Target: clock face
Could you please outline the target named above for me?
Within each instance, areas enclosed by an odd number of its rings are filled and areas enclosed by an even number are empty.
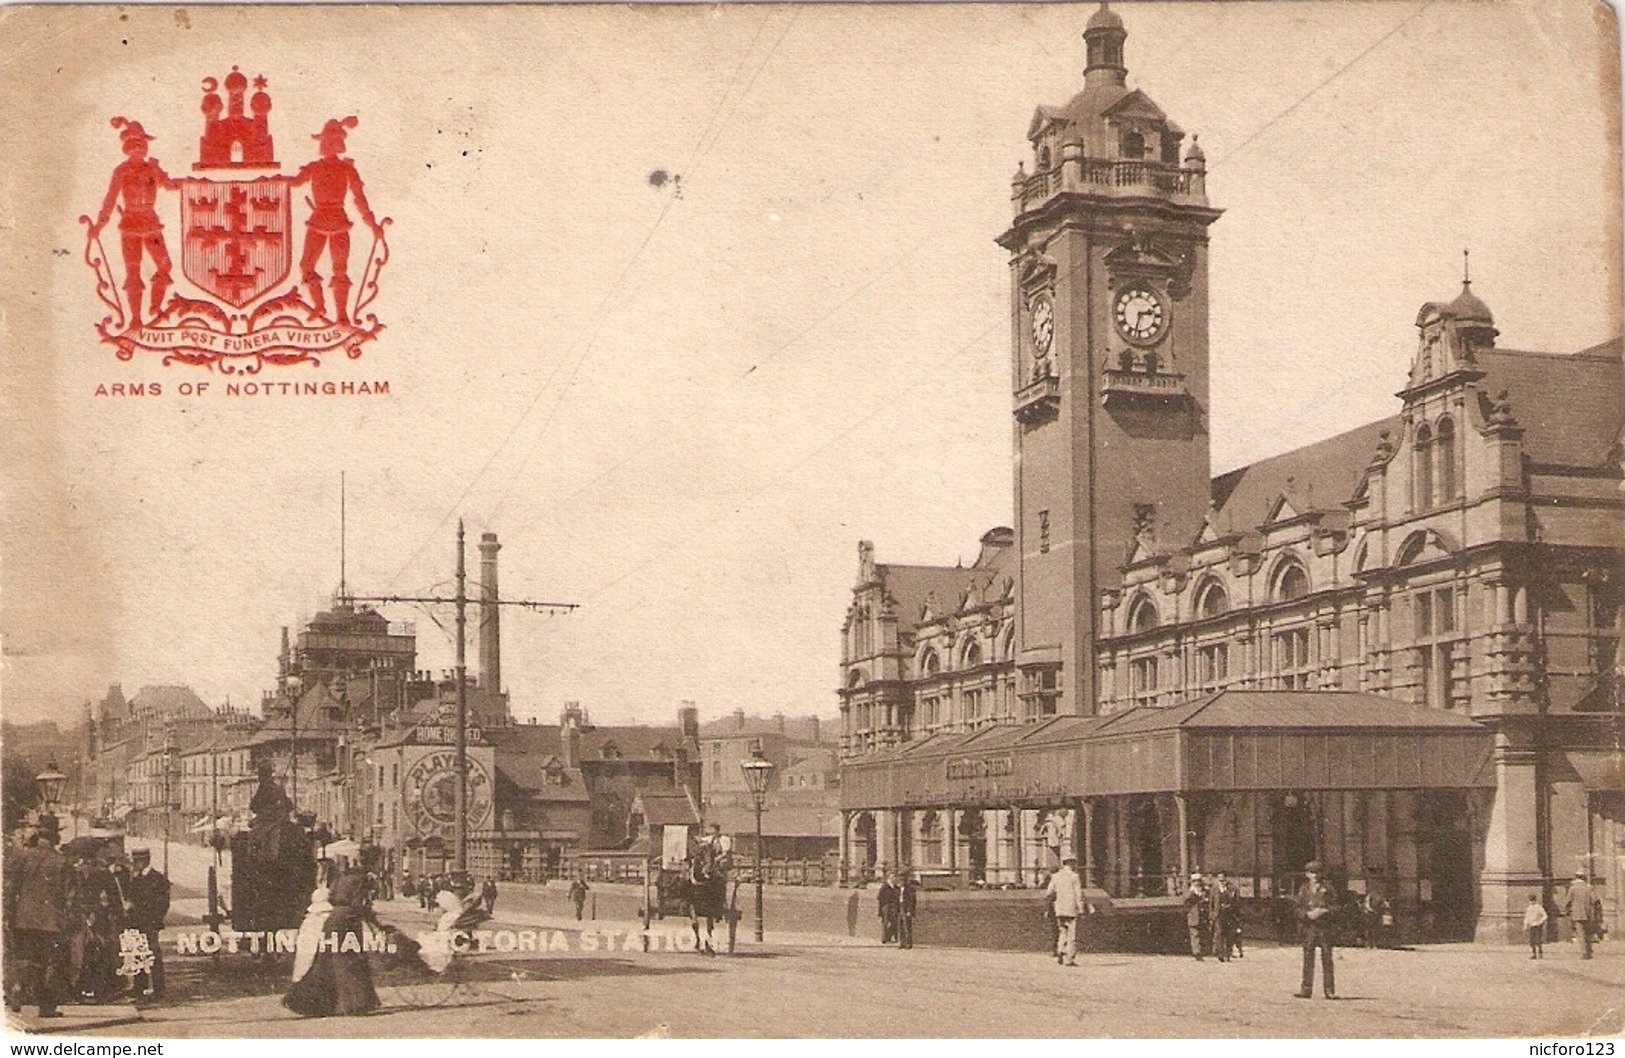
[[[1035,356],[1041,358],[1047,356],[1052,346],[1054,334],[1054,311],[1052,302],[1046,297],[1040,297],[1033,302],[1031,313],[1032,332]]]
[[[1150,344],[1159,339],[1165,331],[1168,322],[1166,310],[1160,297],[1151,289],[1141,286],[1132,286],[1120,292],[1115,302],[1115,321],[1120,333],[1129,341],[1138,344]]]

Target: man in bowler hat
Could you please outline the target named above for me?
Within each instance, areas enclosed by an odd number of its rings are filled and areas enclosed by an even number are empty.
[[[138,847],[131,852],[133,872],[126,889],[126,924],[144,935],[154,960],[149,974],[138,975],[136,982],[145,977],[145,993],[154,998],[161,998],[164,992],[164,968],[159,938],[170,903],[170,883],[162,873],[152,868],[150,850]]]
[[[1313,997],[1314,955],[1316,947],[1320,948],[1324,996],[1328,999],[1336,999],[1333,962],[1333,925],[1336,897],[1331,887],[1321,879],[1322,866],[1319,861],[1310,861],[1305,867],[1306,880],[1294,898],[1294,913],[1299,925],[1302,954],[1302,976],[1297,998],[1307,999]]]

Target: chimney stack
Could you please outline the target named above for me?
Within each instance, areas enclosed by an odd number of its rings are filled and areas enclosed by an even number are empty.
[[[564,767],[573,769],[580,766],[580,732],[584,715],[578,702],[571,701],[566,703],[561,716],[561,745]]]
[[[809,716],[810,726],[810,740],[816,743],[820,741],[820,718],[816,715]]]
[[[697,707],[692,702],[683,701],[678,711],[679,740],[673,755],[673,784],[676,789],[688,790],[690,777],[690,752],[698,753],[699,724]]]
[[[481,557],[479,634],[480,668],[479,682],[489,695],[499,695],[502,691],[500,664],[500,634],[498,597],[498,565],[497,556],[500,546],[495,532],[484,532],[479,545]]]

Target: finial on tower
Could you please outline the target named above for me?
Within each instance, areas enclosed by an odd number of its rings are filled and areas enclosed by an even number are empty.
[[[1470,253],[1468,248],[1463,248],[1464,276],[1463,280],[1464,288],[1470,285],[1471,280],[1470,275]]]

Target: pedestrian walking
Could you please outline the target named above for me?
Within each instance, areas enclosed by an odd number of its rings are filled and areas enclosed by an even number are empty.
[[[569,898],[573,906],[576,920],[581,922],[588,893],[588,886],[584,879],[578,876],[572,883],[569,890]]]
[[[1058,964],[1075,967],[1076,945],[1076,924],[1084,905],[1082,883],[1075,870],[1077,856],[1069,852],[1063,855],[1061,866],[1051,875],[1046,888],[1056,923],[1056,956]]]
[[[63,1016],[58,1008],[64,989],[64,935],[68,925],[68,863],[58,850],[59,826],[53,815],[42,816],[28,845],[8,858],[4,878],[4,920],[8,961],[15,960],[15,975],[7,977],[7,1008],[18,1013],[27,1001],[37,1005],[39,1018],[55,1018]]]
[[[899,948],[912,950],[914,937],[914,926],[917,910],[918,885],[912,871],[905,871],[902,877],[899,895],[898,930]]]
[[[1543,942],[1548,919],[1548,915],[1538,895],[1531,894],[1525,909],[1523,921],[1531,951],[1530,959],[1543,959]]]
[[[877,893],[878,914],[882,925],[882,944],[892,943],[898,939],[898,923],[901,892],[894,871],[887,871],[882,884]]]
[[[1587,871],[1582,867],[1576,873],[1574,880],[1568,888],[1565,901],[1564,912],[1570,918],[1582,944],[1582,959],[1593,958],[1593,945],[1602,924],[1602,901],[1590,883]]]
[[[498,893],[496,881],[491,878],[487,878],[481,887],[481,899],[488,915],[494,912],[494,906]]]
[[[1296,996],[1303,999],[1312,998],[1313,990],[1315,949],[1319,947],[1322,971],[1323,994],[1328,999],[1336,999],[1333,962],[1333,931],[1336,903],[1336,895],[1330,886],[1321,880],[1322,864],[1318,861],[1310,861],[1305,867],[1306,881],[1294,897],[1294,914],[1299,925],[1302,960],[1301,986]]]
[[[1205,941],[1211,929],[1209,918],[1210,892],[1199,870],[1193,871],[1183,901],[1186,913],[1186,921],[1192,955],[1198,962],[1203,960]]]
[[[150,849],[136,848],[131,851],[132,874],[125,891],[126,895],[125,917],[127,926],[142,933],[153,958],[151,970],[138,975],[131,981],[138,998],[144,995],[155,999],[162,998],[165,990],[164,966],[159,936],[170,906],[170,882],[164,875],[152,867]]]
[[[1218,870],[1211,888],[1209,910],[1212,935],[1212,950],[1220,962],[1228,962],[1236,942],[1235,934],[1238,929],[1238,912],[1239,892],[1224,870]]]

